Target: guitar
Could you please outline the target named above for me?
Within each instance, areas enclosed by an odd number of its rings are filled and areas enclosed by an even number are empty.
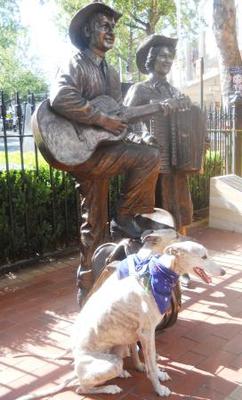
[[[89,159],[96,149],[101,143],[118,141],[123,139],[127,135],[125,130],[119,137],[99,127],[81,124],[67,119],[53,111],[48,100],[44,100],[37,108],[34,113],[31,121],[32,129],[36,144],[46,161],[55,168],[66,171],[71,171]],[[154,103],[142,106],[132,107],[122,107],[111,97],[104,95],[97,98],[90,102],[96,105],[100,111],[113,116],[115,115],[128,123],[133,123],[141,119],[146,116],[152,115],[162,110],[160,103]]]

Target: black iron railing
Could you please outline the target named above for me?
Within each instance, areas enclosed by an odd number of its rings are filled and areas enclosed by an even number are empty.
[[[0,183],[1,187],[0,194],[0,266],[6,269],[8,265],[17,260],[35,258],[54,249],[61,249],[77,245],[79,233],[79,222],[78,201],[75,189],[75,183],[71,176],[63,172],[58,171],[48,166],[41,156],[34,142],[30,124],[30,118],[36,103],[47,96],[43,95],[37,97],[30,95],[25,99],[20,99],[18,93],[14,99],[5,99],[1,92],[0,127]]]
[[[0,269],[4,270],[18,260],[34,259],[39,256],[57,249],[61,250],[78,244],[80,215],[78,194],[75,190],[75,184],[72,177],[68,174],[49,167],[40,154],[34,142],[30,124],[30,117],[37,103],[47,96],[44,94],[37,96],[30,94],[24,100],[17,94],[14,99],[6,99],[1,92],[0,125]],[[203,173],[189,177],[192,198],[195,210],[208,207],[209,197],[209,180],[211,176],[220,175],[231,173],[232,163],[232,143],[233,115],[231,110],[218,109],[211,107],[207,112],[207,122],[208,136],[210,140],[209,148],[204,159]],[[109,211],[111,215],[122,183],[122,178],[113,179],[110,188]]]
[[[207,126],[208,148],[205,154],[204,159],[203,168],[200,174],[189,177],[192,198],[195,211],[207,208],[209,204],[209,189],[210,177],[232,173],[232,160],[233,158],[232,154],[233,150],[232,145],[232,141],[234,121],[234,116],[232,108],[218,108],[211,105],[209,109],[205,110],[207,117]]]

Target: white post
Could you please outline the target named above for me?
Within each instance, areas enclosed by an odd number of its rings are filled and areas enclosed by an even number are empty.
[[[232,105],[232,115],[233,119],[232,132],[232,141],[231,145],[232,151],[232,164],[231,168],[232,170],[232,174],[235,174],[235,151],[236,133],[236,103],[235,101]]]

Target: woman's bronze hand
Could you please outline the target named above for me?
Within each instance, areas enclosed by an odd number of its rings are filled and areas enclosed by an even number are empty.
[[[190,99],[189,96],[185,95],[181,95],[177,98],[179,105],[178,109],[179,111],[183,111],[190,110],[191,108],[191,104],[192,104]]]
[[[160,103],[162,110],[163,111],[165,116],[166,116],[177,110],[179,108],[179,104],[177,99],[175,98],[169,98]]]
[[[166,116],[170,114],[175,111],[183,111],[190,110],[192,104],[190,99],[189,96],[184,95],[180,95],[180,96],[172,98],[167,99],[160,103],[160,104],[165,116]]]

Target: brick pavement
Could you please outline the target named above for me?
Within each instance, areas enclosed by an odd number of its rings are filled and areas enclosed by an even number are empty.
[[[192,288],[183,290],[183,308],[177,324],[157,337],[157,351],[161,356],[160,365],[166,368],[172,379],[167,385],[173,391],[170,400],[242,400],[242,243],[242,235],[200,227],[195,227],[190,230],[190,235],[206,245],[215,259],[225,266],[227,273],[225,277],[213,279],[213,283],[209,286],[194,280]],[[68,347],[70,328],[78,310],[75,297],[75,273],[78,262],[78,254],[58,261],[54,260],[48,264],[43,263],[15,274],[9,274],[0,280],[0,343],[1,347],[0,368],[0,396],[2,400],[13,400],[25,394],[61,383],[72,369],[68,361],[47,361],[34,356],[15,358],[11,356],[30,349],[43,354],[54,355],[60,354]],[[152,400],[157,399],[148,380],[144,375],[133,370],[129,360],[126,360],[127,366],[133,378],[113,380],[124,390],[118,395],[78,396],[72,387],[52,397],[59,400],[85,399],[96,400]]]

